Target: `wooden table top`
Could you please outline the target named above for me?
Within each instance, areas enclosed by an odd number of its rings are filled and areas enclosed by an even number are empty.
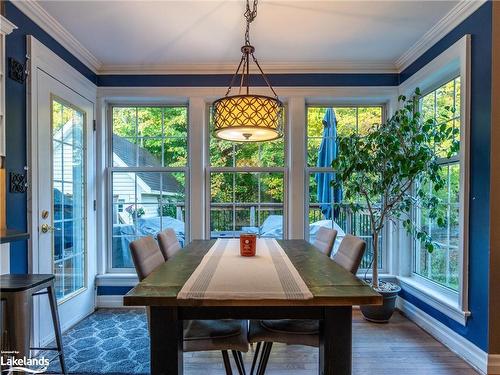
[[[313,299],[307,300],[212,300],[208,299],[198,300],[178,300],[176,296],[198,265],[203,257],[214,244],[216,240],[195,240],[162,265],[124,296],[124,305],[129,306],[347,306],[363,304],[382,304],[382,297],[366,284],[328,258],[305,240],[286,240],[278,241],[297,270],[313,295]]]

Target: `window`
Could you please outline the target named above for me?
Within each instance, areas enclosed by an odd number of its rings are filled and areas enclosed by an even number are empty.
[[[305,232],[308,239],[313,242],[319,227],[335,228],[338,232],[337,240],[334,246],[335,253],[344,235],[348,233],[361,237],[367,242],[367,250],[361,264],[360,268],[369,268],[372,260],[372,244],[370,223],[368,215],[362,211],[354,214],[344,205],[333,205],[342,201],[342,190],[330,188],[330,182],[335,176],[331,169],[331,161],[336,155],[336,137],[352,134],[367,134],[371,127],[382,122],[382,106],[336,107],[332,108],[309,106],[307,110],[307,142],[306,171],[307,181],[306,192],[307,216]],[[379,258],[379,269],[383,266],[384,250]],[[380,238],[381,249],[384,249],[384,240]]]
[[[109,258],[109,266],[113,269],[133,268],[133,264],[129,253],[129,243],[142,236],[155,235],[166,228],[174,229],[182,246],[188,238],[185,228],[188,201],[186,181],[188,160],[188,121],[187,106],[111,106],[111,143],[109,159],[109,200],[111,204],[109,224],[109,247],[111,251]]]
[[[427,213],[423,210],[418,210],[416,214],[422,228],[430,234],[439,246],[430,254],[419,242],[415,242],[413,257],[413,273],[455,292],[459,291],[461,249],[460,245],[460,177],[461,161],[458,153],[450,159],[443,158],[440,162],[440,170],[447,183],[446,187],[438,194],[434,193],[432,184],[424,187],[440,201],[440,208],[446,219],[446,227],[439,227],[434,220],[429,218]],[[460,77],[453,79],[422,97],[420,104],[421,112],[424,119],[433,118],[440,124],[444,123],[453,128],[461,129],[460,106],[461,95],[460,88]],[[446,106],[457,109],[452,116],[443,117]]]
[[[208,175],[210,192],[209,196],[210,210],[208,217],[208,225],[211,238],[228,237],[236,237],[243,232],[257,234],[262,237],[284,238],[286,234],[284,225],[285,209],[285,139],[283,138],[270,142],[258,143],[235,143],[221,140],[213,136],[212,125],[210,123],[209,146],[209,171]]]

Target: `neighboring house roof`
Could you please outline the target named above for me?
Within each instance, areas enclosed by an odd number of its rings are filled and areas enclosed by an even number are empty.
[[[137,176],[143,180],[150,188],[150,189],[155,191],[182,192],[183,189],[179,182],[170,174],[162,173],[157,173],[137,172]],[[128,166],[135,166],[136,145],[125,139],[113,133],[113,153],[119,158]],[[141,166],[152,167],[161,167],[161,161],[159,161],[146,149],[139,147],[138,150],[138,156]],[[163,175],[163,185],[161,185],[161,176]]]

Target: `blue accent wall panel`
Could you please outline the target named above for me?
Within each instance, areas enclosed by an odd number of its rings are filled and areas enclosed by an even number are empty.
[[[491,96],[492,22],[492,2],[487,2],[474,13],[431,48],[401,73],[401,83],[407,79],[466,34],[471,34],[471,79],[470,168],[469,225],[469,307],[471,314],[466,326],[464,327],[419,300],[406,291],[402,292],[401,296],[472,342],[486,352],[488,348],[488,290],[490,229],[489,224],[490,197],[489,193],[490,183],[490,149],[491,119]]]
[[[231,81],[232,75],[228,74],[171,74],[169,75],[99,75],[97,82],[98,86],[109,87],[227,87]],[[316,87],[343,86],[397,86],[399,81],[398,74],[388,74],[271,74],[267,76],[273,86],[281,87],[310,86]],[[250,82],[251,86],[266,86],[265,82],[260,75],[251,75]]]

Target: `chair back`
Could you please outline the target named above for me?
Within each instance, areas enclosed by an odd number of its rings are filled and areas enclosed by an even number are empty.
[[[166,261],[173,257],[181,248],[181,246],[178,240],[174,230],[170,228],[168,228],[158,234],[157,237],[159,246],[162,253],[165,261]]]
[[[336,254],[332,258],[334,261],[345,269],[353,274],[357,273],[359,266],[363,257],[366,246],[366,242],[360,238],[350,235],[346,235],[343,239]]]
[[[139,280],[140,282],[158,267],[165,262],[165,260],[155,239],[150,236],[143,237],[131,242],[129,245],[133,261]]]
[[[334,243],[337,236],[337,230],[331,229],[324,227],[320,227],[317,233],[316,238],[313,245],[330,258],[332,252]]]

